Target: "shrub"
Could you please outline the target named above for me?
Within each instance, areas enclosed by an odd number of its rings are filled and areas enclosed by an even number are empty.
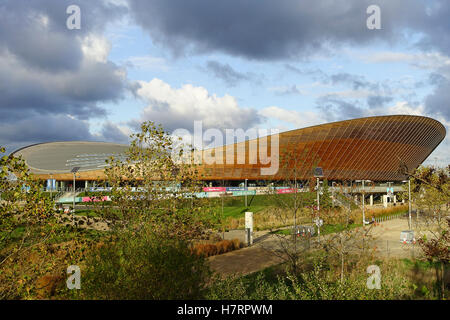
[[[236,238],[231,240],[233,245],[233,249],[236,250],[240,249],[241,247],[241,243],[239,239]]]
[[[119,235],[117,241],[103,246],[94,251],[86,260],[87,269],[83,274],[82,281],[81,298],[96,299],[194,299],[202,297],[204,286],[210,274],[209,270],[202,255],[193,254],[186,242],[175,239],[169,239],[155,234],[147,228],[137,233],[126,231]]]
[[[241,248],[241,242],[237,238],[232,240],[223,240],[219,241],[214,244],[210,243],[198,243],[192,246],[191,252],[197,255],[202,255],[205,257],[213,256],[214,255],[226,253],[231,251],[236,250]]]

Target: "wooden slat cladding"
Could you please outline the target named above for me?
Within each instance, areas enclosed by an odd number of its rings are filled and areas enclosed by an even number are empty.
[[[246,160],[246,165],[239,165],[243,170],[235,171],[231,174],[226,174],[230,171],[223,171],[224,166],[219,164],[213,166],[202,165],[205,175],[204,180],[242,180],[246,179],[259,180],[285,179],[292,176],[293,167],[295,161],[298,171],[297,179],[307,179],[311,177],[311,166],[316,165],[324,168],[324,177],[330,180],[367,179],[378,181],[398,181],[406,178],[398,172],[401,161],[405,163],[409,169],[416,169],[439,144],[444,138],[446,134],[445,128],[440,122],[427,117],[404,115],[370,117],[337,122],[284,132],[279,134],[279,156],[280,160],[278,172],[272,176],[261,175],[260,169],[270,165],[248,164],[248,140],[245,144]],[[293,154],[302,155],[300,161],[291,160]],[[288,162],[282,159],[291,158]],[[217,152],[223,148],[216,148]]]
[[[312,177],[311,167],[316,165],[322,167],[324,172],[324,177],[330,180],[367,179],[375,181],[399,181],[407,178],[398,172],[400,162],[404,162],[410,170],[417,168],[431,153],[445,137],[446,133],[445,127],[439,122],[428,117],[404,115],[378,116],[342,121],[289,131],[278,134],[279,142],[279,170],[273,175],[261,175],[261,168],[269,168],[270,164],[264,165],[259,162],[259,154],[257,164],[250,162],[249,145],[255,142],[259,153],[259,149],[267,150],[267,156],[271,157],[272,136],[267,137],[266,141],[262,138],[243,142],[232,145],[219,147],[204,151],[204,155],[211,155],[219,152],[223,154],[223,163],[201,164],[199,168],[204,180],[261,180],[288,179],[296,171],[296,178],[306,180]],[[79,180],[97,180],[105,178],[103,170],[81,172],[77,175]],[[72,173],[51,175],[55,180],[72,180]],[[234,149],[234,155],[231,159],[233,163],[227,163],[225,150]],[[238,153],[245,153],[245,163],[238,162]],[[49,179],[49,175],[38,175],[43,179]]]

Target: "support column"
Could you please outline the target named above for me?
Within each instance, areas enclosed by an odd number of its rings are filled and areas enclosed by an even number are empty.
[[[383,205],[386,209],[387,205],[388,207],[387,202],[387,197],[388,199],[387,195],[383,195],[382,197]]]
[[[369,200],[370,206],[373,206],[373,194],[371,194]]]

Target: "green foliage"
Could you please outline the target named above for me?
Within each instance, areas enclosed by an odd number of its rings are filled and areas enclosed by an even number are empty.
[[[324,179],[323,184],[322,190],[322,194],[320,196],[320,207],[323,209],[330,209],[333,207],[332,202],[331,194],[329,190],[328,181],[327,179]]]
[[[128,230],[120,232],[116,241],[106,244],[89,256],[86,262],[87,269],[83,274],[83,282],[80,298],[97,299],[197,299],[202,297],[204,286],[210,274],[204,258],[191,253],[188,243],[181,240],[171,239],[155,233],[147,225],[141,229],[134,231]]]
[[[295,275],[290,273],[273,275],[268,275],[265,271],[242,277],[231,277],[217,281],[210,287],[207,297],[209,299],[250,299],[259,300],[264,299],[273,300],[348,300],[411,299],[413,292],[413,287],[409,280],[401,273],[400,269],[395,267],[395,263],[385,263],[380,267],[382,276],[381,289],[368,289],[366,283],[369,276],[365,271],[366,266],[355,268],[349,277],[342,282],[338,278],[335,273],[326,262],[315,257],[311,268]]]
[[[17,228],[22,228],[21,236],[27,236],[26,230],[29,226],[43,222],[52,215],[52,210],[54,203],[42,190],[42,183],[35,178],[30,172],[23,159],[12,155],[5,155],[0,158],[0,250],[8,246],[8,244],[18,238]],[[4,153],[5,149],[0,146],[0,153]]]
[[[162,234],[167,234],[176,238],[191,239],[199,235],[207,226],[210,221],[205,218],[203,207],[206,201],[193,196],[193,192],[200,191],[201,181],[196,165],[184,158],[186,146],[174,141],[172,136],[161,127],[149,121],[141,124],[141,131],[131,136],[132,141],[129,148],[125,153],[126,159],[125,161],[112,158],[108,161],[110,165],[105,171],[107,182],[111,189],[112,206],[101,203],[94,204],[101,210],[97,210],[105,217],[112,220],[120,220],[116,227],[124,226],[124,224],[141,222],[146,224],[150,224]]]

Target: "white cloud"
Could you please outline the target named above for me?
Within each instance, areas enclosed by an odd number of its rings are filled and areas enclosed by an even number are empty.
[[[423,69],[434,69],[450,65],[450,57],[438,52],[420,53],[413,54],[411,53],[394,52],[387,51],[383,52],[379,52],[361,56],[362,60],[369,63],[389,63],[391,62],[396,63],[401,62],[405,62],[415,67]]]
[[[325,122],[325,120],[319,113],[310,111],[301,111],[289,110],[275,106],[271,106],[263,109],[259,112],[261,115],[269,119],[276,119],[293,125],[297,128],[301,128],[310,126],[320,124]]]
[[[111,49],[111,44],[106,38],[91,34],[82,39],[82,45],[81,47],[84,57],[89,60],[102,63],[106,63],[109,54]]]
[[[248,128],[261,121],[261,119],[256,110],[251,108],[246,108],[239,106],[235,98],[227,94],[222,97],[210,93],[203,87],[198,87],[188,84],[184,85],[180,88],[173,88],[162,80],[155,78],[149,82],[139,81],[140,87],[137,91],[137,95],[149,104],[142,111],[141,120],[149,120],[162,124],[168,130],[172,130],[180,128],[191,130],[195,120],[203,120],[203,128],[216,128],[220,129],[229,128]]]
[[[160,57],[146,56],[134,56],[127,59],[127,63],[131,64],[132,66],[140,69],[151,70],[157,70],[168,71],[169,67],[165,59]]]
[[[374,91],[362,89],[363,90],[353,90],[335,91],[327,92],[323,94],[319,95],[319,97],[332,96],[340,97],[342,98],[346,98],[357,99],[366,98],[372,95],[376,95],[378,94]]]

